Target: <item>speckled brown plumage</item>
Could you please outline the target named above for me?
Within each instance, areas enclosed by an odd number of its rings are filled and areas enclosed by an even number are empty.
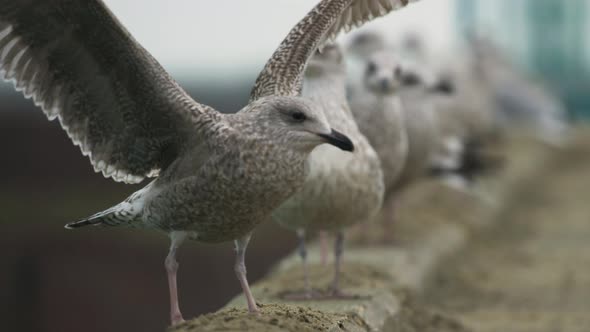
[[[330,129],[322,110],[308,100],[298,97],[301,77],[308,58],[322,42],[329,29],[359,23],[367,19],[365,14],[347,18],[338,27],[334,24],[350,4],[360,0],[324,0],[292,30],[268,63],[258,79],[249,104],[236,114],[224,115],[191,99],[162,68],[155,59],[136,42],[100,0],[75,1],[71,0],[0,0],[0,77],[14,82],[16,88],[43,110],[50,119],[57,118],[74,143],[89,157],[94,168],[117,181],[136,183],[147,177],[160,176],[118,205],[67,227],[72,228],[88,225],[121,225],[162,230],[170,233],[172,244],[165,264],[168,272],[171,301],[171,317],[173,324],[182,321],[176,294],[176,250],[187,236],[200,241],[214,242],[235,239],[237,252],[235,270],[247,298],[250,311],[258,311],[245,277],[244,255],[252,230],[256,224],[268,218],[272,210],[301,187],[305,178],[307,157],[315,146],[328,142],[347,150],[354,149],[349,139]],[[383,3],[383,0],[365,0],[369,3]]]

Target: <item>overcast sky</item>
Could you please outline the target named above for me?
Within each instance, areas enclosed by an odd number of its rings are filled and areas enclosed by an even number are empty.
[[[317,0],[103,0],[135,38],[176,78],[182,81],[205,82],[225,82],[229,80],[254,79],[267,60],[292,27],[320,1]],[[398,36],[408,31],[418,31],[427,38],[431,47],[443,49],[454,40],[453,12],[455,0],[421,0],[403,9],[364,25],[363,28],[381,30],[393,40]],[[0,81],[0,88],[12,88],[12,84]],[[346,36],[341,36],[340,41],[346,40]]]
[[[174,76],[206,79],[210,75],[233,77],[237,74],[249,74],[253,71],[258,71],[293,25],[301,19],[319,0],[188,0],[143,0],[140,7],[137,0],[104,0],[107,4],[143,46],[147,48]],[[418,29],[431,38],[435,46],[448,44],[452,35],[451,19],[453,11],[452,0],[423,0],[398,12],[377,20],[369,25],[370,28],[378,28],[393,34],[411,29]]]

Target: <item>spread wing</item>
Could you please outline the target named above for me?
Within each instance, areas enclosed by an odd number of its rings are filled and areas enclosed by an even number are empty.
[[[192,100],[165,71],[153,57],[137,43],[100,0],[0,0],[0,78],[13,81],[16,88],[43,110],[50,120],[57,118],[71,139],[90,159],[95,170],[117,181],[136,183],[149,176],[154,176],[172,160],[187,140],[204,131],[217,112]]]
[[[385,15],[391,12],[402,8],[408,5],[409,3],[419,1],[417,0],[353,0],[351,3],[339,16],[336,21],[327,32],[324,39],[327,41],[335,39],[339,33],[343,31],[347,32],[356,27],[358,27],[374,19]]]
[[[404,7],[409,3],[419,0],[323,0],[294,27],[283,41],[267,63],[258,78],[251,94],[251,100],[255,100],[261,97],[273,95],[295,96],[300,94],[302,78],[307,61],[317,48],[334,38],[342,31],[346,31],[400,8]]]

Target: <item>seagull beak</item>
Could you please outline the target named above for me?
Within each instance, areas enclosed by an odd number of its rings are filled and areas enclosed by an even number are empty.
[[[317,134],[321,137],[326,140],[326,142],[339,148],[345,151],[349,151],[350,152],[354,151],[354,146],[352,142],[348,137],[341,133],[333,129],[330,134]]]

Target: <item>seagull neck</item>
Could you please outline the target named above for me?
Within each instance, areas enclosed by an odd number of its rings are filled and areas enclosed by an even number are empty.
[[[262,134],[265,126],[259,124],[256,120],[252,113],[245,111],[240,111],[236,113],[224,114],[227,123],[235,130],[242,135],[250,136],[251,135]]]
[[[288,146],[288,144],[284,144],[280,139],[286,136],[281,131],[281,129],[266,125],[266,123],[258,121],[254,113],[240,111],[240,112],[232,114],[225,114],[227,121],[239,136],[242,141],[247,142],[246,144],[271,145],[276,145],[278,149],[283,146]]]
[[[365,87],[365,93],[370,96],[374,99],[375,103],[379,105],[385,105],[390,103],[395,102],[400,99],[400,96],[398,92],[383,94],[385,93],[377,93],[373,91],[367,87]]]

